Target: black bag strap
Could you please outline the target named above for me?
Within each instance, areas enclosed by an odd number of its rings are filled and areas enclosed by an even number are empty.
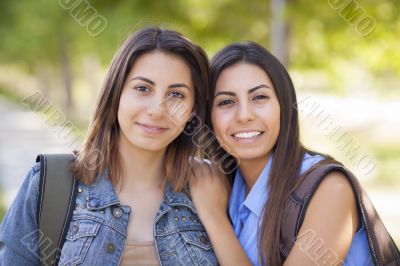
[[[361,186],[356,178],[348,169],[337,163],[318,164],[317,167],[313,168],[306,174],[304,179],[290,196],[284,207],[284,225],[281,231],[281,251],[285,258],[288,255],[294,244],[298,233],[303,222],[308,205],[312,197],[322,180],[331,172],[336,171],[343,173],[351,183],[357,202],[357,206],[366,230],[369,245],[374,264],[378,266],[385,265],[391,266],[400,265],[400,257],[399,250],[388,232],[366,193]]]
[[[72,168],[74,164],[74,154],[39,154],[35,162],[40,162],[41,169],[40,173],[39,190],[38,211],[39,235],[39,247],[40,265],[57,265],[72,215],[76,197],[76,193],[78,182],[73,176]]]

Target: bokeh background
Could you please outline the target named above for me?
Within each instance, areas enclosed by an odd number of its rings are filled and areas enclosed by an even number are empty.
[[[38,153],[70,151],[79,147],[105,73],[115,51],[129,33],[147,25],[157,25],[178,30],[202,46],[211,57],[227,43],[245,40],[256,41],[272,51],[288,68],[298,92],[299,110],[302,126],[302,139],[306,146],[332,155],[354,171],[367,191],[396,242],[400,244],[400,108],[400,6],[398,0],[262,0],[241,1],[225,0],[164,0],[160,1],[116,0],[112,1],[98,0],[2,0],[0,4],[0,190],[1,199],[0,218],[11,203],[26,173],[32,165]]]

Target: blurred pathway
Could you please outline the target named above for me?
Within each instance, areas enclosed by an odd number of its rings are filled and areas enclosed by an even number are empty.
[[[0,97],[0,186],[3,196],[3,201],[7,208],[11,203],[17,192],[26,174],[35,162],[37,154],[42,153],[47,153],[68,152],[69,150],[56,136],[53,130],[47,127],[41,117],[35,113],[29,111],[22,105],[19,106],[13,103],[6,102],[8,101],[1,96]]]

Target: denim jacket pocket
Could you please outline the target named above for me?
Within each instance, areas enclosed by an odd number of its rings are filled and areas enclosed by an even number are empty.
[[[205,231],[201,230],[193,230],[189,231],[185,231],[181,232],[180,233],[187,247],[194,246],[195,246],[204,250],[208,250],[212,249],[212,246],[208,236]]]
[[[70,266],[80,264],[84,262],[87,252],[89,249],[95,236],[97,235],[101,225],[100,223],[92,220],[84,219],[70,221],[70,225],[64,244],[61,254],[59,265],[62,266]]]
[[[179,232],[186,248],[192,258],[195,265],[218,265],[218,263],[213,250],[211,243],[207,234],[205,230],[190,230],[184,231]]]

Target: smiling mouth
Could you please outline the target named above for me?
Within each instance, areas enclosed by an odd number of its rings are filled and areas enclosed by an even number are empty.
[[[155,134],[157,134],[165,132],[169,128],[162,127],[155,125],[140,123],[136,122],[135,124],[136,124],[142,128],[146,133]]]
[[[257,137],[263,134],[265,132],[263,131],[248,131],[244,132],[239,132],[232,135],[234,138],[239,139],[249,139]]]

